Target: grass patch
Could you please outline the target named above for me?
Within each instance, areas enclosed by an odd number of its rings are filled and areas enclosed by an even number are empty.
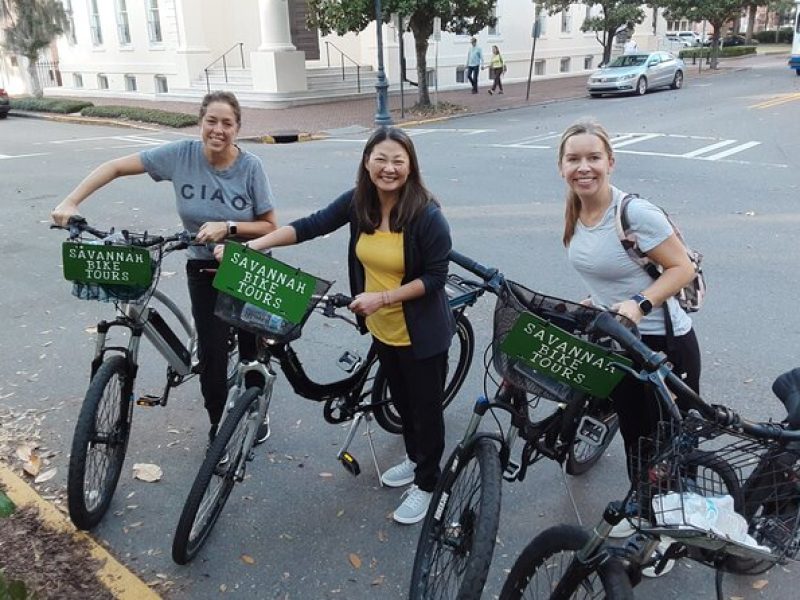
[[[444,101],[440,101],[438,104],[424,105],[415,104],[405,110],[406,117],[421,118],[423,119],[440,117],[463,113],[467,111],[465,106]],[[392,112],[399,112],[397,109]]]
[[[81,112],[82,116],[111,118],[152,123],[177,128],[197,125],[199,119],[197,115],[153,109],[148,109],[130,106],[117,106],[113,105],[97,106],[85,107]]]
[[[10,99],[10,106],[12,110],[17,110],[65,114],[69,114],[79,112],[84,108],[92,106],[92,102],[70,99],[46,98],[23,97]]]
[[[722,58],[727,57],[734,57],[758,53],[755,46],[733,46],[731,47],[724,47],[719,50],[718,57]],[[704,47],[702,48],[694,48],[681,50],[679,54],[679,58],[683,59],[710,58],[711,47]]]

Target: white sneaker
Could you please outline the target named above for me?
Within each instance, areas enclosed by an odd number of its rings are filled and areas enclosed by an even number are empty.
[[[660,573],[656,573],[656,567],[653,566],[642,569],[642,575],[649,578],[654,578],[663,576],[672,570],[675,564],[675,560],[671,559],[666,562],[666,563],[663,569]],[[659,543],[653,558],[660,562],[660,559],[675,540],[668,538],[664,538]]]
[[[645,522],[641,519],[636,517],[624,519],[612,528],[609,534],[609,538],[620,539],[624,539],[634,535],[637,531],[635,525],[643,526]]]
[[[401,463],[392,467],[383,473],[381,477],[382,483],[389,487],[402,487],[410,484],[414,482],[416,464],[406,457]]]
[[[393,512],[393,517],[396,522],[403,524],[413,524],[422,520],[425,516],[433,494],[422,490],[415,485],[411,485],[403,494],[405,499],[397,509]]]

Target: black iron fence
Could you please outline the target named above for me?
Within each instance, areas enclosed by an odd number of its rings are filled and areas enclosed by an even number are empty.
[[[35,63],[35,67],[40,83],[42,87],[62,87],[62,78],[58,61],[39,61]]]

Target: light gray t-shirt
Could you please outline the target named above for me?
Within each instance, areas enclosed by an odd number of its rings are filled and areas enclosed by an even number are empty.
[[[273,195],[261,161],[257,156],[242,150],[234,163],[226,169],[216,170],[208,162],[203,152],[202,142],[197,140],[188,140],[170,143],[140,152],[140,157],[146,172],[156,181],[168,180],[172,182],[175,193],[177,211],[185,228],[191,233],[196,234],[203,223],[210,221],[251,221],[273,209],[274,205]],[[186,253],[188,259],[213,259],[213,243],[206,246],[190,246]]]
[[[608,307],[628,299],[650,286],[653,280],[642,267],[633,261],[622,246],[616,230],[616,210],[625,194],[612,185],[612,202],[600,222],[592,227],[586,227],[578,220],[573,237],[568,248],[568,259],[584,281],[595,304]],[[648,252],[666,240],[673,231],[671,225],[659,208],[644,199],[634,198],[628,205],[626,214],[631,229],[635,232],[640,250]],[[691,329],[692,321],[673,297],[667,300],[675,337],[683,335]],[[639,328],[643,335],[666,335],[663,309],[658,307],[640,321]]]

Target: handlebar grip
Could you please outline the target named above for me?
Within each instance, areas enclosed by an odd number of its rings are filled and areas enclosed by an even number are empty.
[[[605,311],[597,316],[587,329],[589,333],[599,332],[610,337],[619,343],[624,349],[630,353],[635,361],[643,366],[649,371],[655,371],[666,359],[664,354],[653,350],[638,338],[627,328],[614,318],[612,313]]]
[[[328,303],[336,308],[340,308],[349,306],[353,302],[352,298],[346,295],[342,294],[336,294],[329,297]]]
[[[497,274],[498,270],[495,268],[486,267],[474,260],[454,250],[450,250],[449,255],[449,260],[480,277],[485,281],[489,281]]]

